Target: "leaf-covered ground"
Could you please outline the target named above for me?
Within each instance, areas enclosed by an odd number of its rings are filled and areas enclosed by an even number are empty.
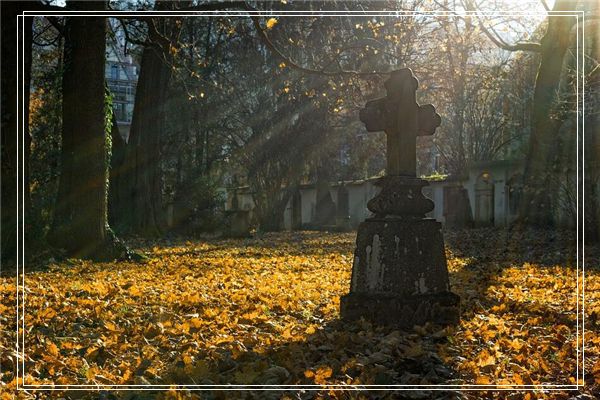
[[[372,326],[369,322],[345,323],[339,320],[339,297],[348,292],[355,233],[335,234],[311,232],[271,234],[253,239],[136,243],[150,257],[145,263],[94,263],[76,260],[30,266],[25,279],[25,384],[75,384],[282,385],[281,391],[141,392],[107,391],[102,393],[21,391],[19,397],[116,398],[260,398],[463,398],[566,399],[580,394],[599,395],[600,373],[599,348],[600,282],[594,248],[588,249],[589,258],[585,281],[586,361],[577,365],[577,317],[575,246],[572,238],[551,233],[474,230],[445,233],[452,289],[462,297],[462,322],[456,327],[417,326],[410,332]],[[15,396],[16,334],[16,276],[5,270],[0,282],[1,295],[0,381],[3,400]],[[405,391],[401,392],[341,390],[345,385],[518,384],[576,384],[577,367],[583,388],[578,391]],[[285,385],[331,385],[317,390],[285,390]]]

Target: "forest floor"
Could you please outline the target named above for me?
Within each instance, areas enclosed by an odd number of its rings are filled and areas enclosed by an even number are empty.
[[[514,232],[484,229],[445,233],[452,290],[462,297],[461,323],[454,327],[416,326],[409,331],[374,326],[367,322],[345,323],[339,319],[339,296],[348,293],[355,233],[342,234],[307,232],[268,234],[250,239],[212,240],[130,241],[131,245],[148,255],[146,262],[94,263],[75,259],[31,264],[25,278],[25,298],[18,299],[24,311],[24,360],[16,351],[16,274],[5,269],[0,279],[0,368],[0,398],[14,398],[17,381],[14,374],[17,364],[25,371],[24,383],[57,385],[80,384],[92,389],[101,385],[279,385],[279,391],[130,391],[120,390],[51,392],[29,389],[18,394],[22,398],[46,397],[119,399],[170,398],[243,398],[270,399],[349,398],[476,399],[481,398],[540,399],[594,398],[600,395],[600,277],[597,248],[586,248],[585,295],[585,364],[576,350],[582,346],[582,302],[577,302],[576,248],[573,236],[549,232]],[[347,385],[487,385],[488,391],[444,390],[395,391],[356,390]],[[577,391],[541,389],[517,392],[511,385],[586,385]],[[291,388],[287,385],[324,385],[320,387]]]

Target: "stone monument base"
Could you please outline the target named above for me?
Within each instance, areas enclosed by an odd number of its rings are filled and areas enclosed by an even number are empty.
[[[386,293],[351,293],[341,297],[341,314],[345,320],[357,320],[362,317],[367,320],[381,325],[397,325],[403,328],[411,328],[415,325],[423,325],[428,322],[441,325],[453,325],[458,323],[460,318],[459,311],[460,296],[450,292],[427,295],[411,295],[405,296]]]
[[[384,324],[394,324],[405,327],[410,327],[428,322],[440,324],[453,324],[459,322],[459,296],[450,292],[449,281],[441,225],[433,219],[414,217],[369,218],[358,227],[350,293],[341,299],[341,315],[343,319],[354,320],[363,317],[374,322]]]

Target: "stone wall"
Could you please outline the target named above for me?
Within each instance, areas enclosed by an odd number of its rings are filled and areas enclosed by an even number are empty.
[[[426,215],[445,225],[450,214],[456,219],[456,207],[467,207],[470,213],[471,222],[476,226],[492,225],[497,226],[506,226],[514,220],[517,208],[511,202],[518,201],[518,190],[519,175],[522,171],[522,162],[497,161],[474,165],[465,180],[442,180],[430,181],[428,186],[423,189],[423,193],[435,202],[435,209]],[[356,229],[360,223],[372,215],[367,208],[367,202],[375,196],[379,190],[374,184],[375,179],[357,181],[344,182],[348,195],[349,224],[352,229]],[[306,184],[299,188],[301,202],[300,207],[301,226],[305,228],[315,228],[316,204],[316,187],[312,184]],[[254,206],[252,194],[248,188],[237,188],[238,206],[244,210],[251,210]],[[468,204],[459,204],[455,201],[449,201],[444,197],[451,191],[463,187],[468,195]],[[293,198],[291,198],[284,213],[284,227],[287,231],[292,229],[292,222]],[[332,199],[337,204],[339,183],[331,183],[329,188]],[[489,218],[485,222],[476,218],[484,216],[485,201],[489,201]],[[229,208],[233,190],[229,190],[227,194]],[[465,226],[471,226],[467,220]],[[448,207],[454,208],[449,211]]]

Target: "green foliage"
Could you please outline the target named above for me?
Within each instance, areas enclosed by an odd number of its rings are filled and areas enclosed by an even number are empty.
[[[431,174],[427,176],[423,176],[420,178],[430,181],[440,181],[445,180],[448,176],[448,174],[444,174],[436,171]]]
[[[111,132],[113,125],[113,118],[114,114],[113,105],[113,96],[108,88],[105,92],[104,120],[105,130],[105,143],[107,158],[107,168],[111,167],[110,166],[110,161],[112,149],[112,139]]]

